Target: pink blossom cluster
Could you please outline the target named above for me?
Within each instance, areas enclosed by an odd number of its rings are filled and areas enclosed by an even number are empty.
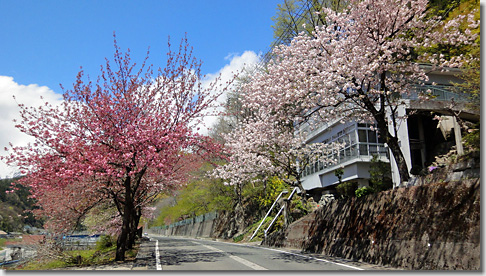
[[[41,207],[36,213],[49,219],[47,224],[54,230],[65,231],[75,226],[79,219],[97,206],[108,203],[121,217],[124,213],[124,206],[129,203],[132,209],[143,208],[161,191],[181,185],[192,167],[199,159],[215,152],[218,148],[210,139],[195,132],[193,126],[200,123],[207,110],[213,106],[219,94],[214,94],[216,82],[204,89],[201,85],[200,62],[194,58],[186,40],[182,41],[178,52],[168,52],[166,66],[155,71],[152,65],[142,64],[138,70],[130,59],[129,50],[125,55],[120,52],[115,40],[115,52],[113,64],[107,60],[96,83],[85,78],[81,70],[72,89],[64,91],[64,100],[61,106],[53,106],[48,103],[38,107],[27,107],[21,104],[21,119],[16,128],[35,138],[35,142],[25,147],[11,147],[6,162],[19,166],[24,176],[19,182],[31,188],[32,195]]]

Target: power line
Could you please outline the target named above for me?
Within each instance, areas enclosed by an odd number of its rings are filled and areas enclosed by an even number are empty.
[[[272,57],[272,52],[275,47],[282,44],[282,41],[291,39],[295,36],[292,35],[292,29],[296,26],[292,26],[291,24],[287,25],[283,33],[277,39],[277,40],[273,42],[263,56],[262,60],[260,62],[258,67],[263,67],[269,62]],[[306,0],[294,16],[297,22],[302,18],[306,7],[308,4],[310,0]]]

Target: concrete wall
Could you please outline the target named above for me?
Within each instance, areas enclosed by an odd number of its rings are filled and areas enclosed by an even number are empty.
[[[180,225],[171,225],[167,228],[160,229],[158,228],[150,228],[148,232],[155,234],[167,236],[176,236],[199,237],[204,237],[208,238],[214,236],[215,224],[217,217],[212,217],[209,219],[204,219],[200,220],[192,219],[191,222]]]
[[[336,200],[292,224],[284,231],[272,234],[263,243],[268,246],[297,248],[307,252],[317,253],[383,265],[388,265],[407,269],[462,270],[480,270],[480,180],[476,178],[457,182],[439,183],[396,189],[363,197],[346,200]]]

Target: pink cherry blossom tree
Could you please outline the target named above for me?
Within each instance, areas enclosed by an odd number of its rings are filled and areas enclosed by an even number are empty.
[[[295,126],[305,132],[304,124],[312,129],[319,125],[337,120],[360,120],[377,122],[380,134],[389,147],[398,166],[401,181],[409,180],[409,171],[399,144],[397,129],[401,118],[396,115],[397,108],[403,104],[402,98],[414,92],[414,87],[428,80],[427,71],[420,63],[429,63],[434,70],[460,66],[467,57],[452,57],[439,53],[433,53],[426,50],[434,46],[455,47],[474,42],[476,35],[469,30],[480,25],[473,20],[474,13],[445,22],[427,14],[427,0],[351,0],[342,12],[324,9],[325,25],[316,28],[311,37],[302,33],[294,38],[289,46],[283,45],[274,49],[274,59],[270,61],[265,70],[254,74],[246,87],[244,104],[248,109],[261,115],[259,121],[248,122],[229,137],[229,147],[236,153],[223,171],[227,173],[224,177],[236,179],[248,175],[251,179],[258,171],[254,168],[271,168],[269,160],[261,156],[269,155],[275,158],[276,148],[270,138],[278,142],[278,149],[282,149],[281,143],[286,143],[286,149],[297,149],[302,147],[302,139],[293,142],[289,137],[295,137]],[[290,127],[286,137],[279,137],[274,128],[284,126]],[[266,145],[268,149],[265,154],[248,150],[258,145]],[[463,30],[460,23],[468,21],[468,28]]]
[[[113,63],[107,60],[95,84],[83,75],[83,70],[79,73],[72,89],[64,91],[64,102],[59,106],[53,106],[48,103],[39,107],[28,107],[21,105],[21,119],[17,126],[21,131],[35,138],[35,142],[25,147],[10,147],[7,162],[18,166],[25,175],[20,182],[31,187],[33,196],[37,199],[41,207],[39,214],[49,217],[48,225],[62,232],[75,226],[78,220],[99,204],[108,204],[116,209],[118,214],[111,225],[119,225],[118,234],[116,260],[124,260],[126,250],[133,245],[140,218],[144,209],[164,189],[173,188],[182,184],[195,156],[206,157],[218,149],[209,138],[197,134],[195,129],[216,102],[217,92],[216,82],[203,89],[201,82],[201,63],[193,57],[186,38],[182,40],[178,52],[168,51],[166,67],[155,69],[147,63],[148,56],[138,68],[130,59],[130,52],[121,53],[115,39],[115,51]]]

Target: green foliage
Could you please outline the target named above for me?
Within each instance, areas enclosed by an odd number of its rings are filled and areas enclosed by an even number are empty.
[[[42,221],[36,219],[30,211],[36,208],[34,199],[30,198],[30,192],[27,187],[17,184],[13,184],[17,190],[13,193],[8,193],[5,191],[10,191],[13,183],[19,179],[15,178],[13,179],[0,179],[0,230],[10,232],[21,231],[24,225],[27,225],[35,227],[42,227]]]
[[[262,192],[257,195],[257,200],[260,207],[265,208],[270,207],[281,192],[286,189],[288,190],[289,189],[288,185],[286,185],[284,181],[283,181],[277,177],[272,177],[267,180],[266,185],[265,187],[261,186],[261,190]]]
[[[253,239],[251,240],[254,241],[260,241],[264,239],[264,232],[269,226],[271,222],[274,218],[273,216],[268,216]],[[256,222],[251,225],[245,232],[248,233],[245,235],[253,235],[257,228],[260,224],[262,222],[263,218]],[[276,221],[272,227],[270,231],[271,232],[273,232],[279,230],[283,226],[282,217],[281,215]]]
[[[380,160],[378,155],[373,155],[370,165],[369,174],[370,172],[370,185],[373,189],[373,190],[377,192],[387,190],[393,187],[393,184],[391,174],[391,168],[389,163],[384,162]]]
[[[467,14],[476,8],[475,20],[480,18],[480,9],[479,0],[431,0],[429,3],[429,7],[428,16],[439,16],[446,22],[457,17],[458,16]],[[479,55],[480,41],[479,35],[476,41],[476,45],[467,44],[452,46],[439,44],[426,48],[417,49],[417,53],[441,54],[446,60],[450,59],[452,57],[463,56],[467,58],[461,60],[466,60],[472,56],[474,56],[474,50],[476,47]],[[463,31],[468,27],[466,18],[461,23],[460,27]],[[467,83],[471,72],[464,72],[464,79]],[[470,30],[473,33],[479,33],[481,28]],[[471,76],[473,80],[479,77],[479,66],[476,75],[478,76]],[[477,59],[478,65],[479,65],[479,59]]]
[[[470,151],[479,151],[481,142],[480,137],[480,122],[478,122],[470,132],[463,136],[463,140],[464,144],[469,150]]]
[[[116,247],[116,242],[115,238],[109,235],[102,235],[98,241],[96,243],[96,250],[100,251],[104,251],[111,248]]]
[[[342,177],[344,173],[344,172],[343,168],[338,168],[334,170],[334,175],[338,178],[339,182],[340,183],[341,183]]]
[[[367,187],[363,187],[356,189],[355,193],[356,197],[360,198],[361,197],[370,194],[374,193],[375,191],[372,187],[366,186]]]
[[[338,193],[339,194],[343,197],[351,197],[355,196],[355,192],[358,187],[358,185],[356,182],[348,181],[337,185],[336,189]]]
[[[310,1],[296,0],[284,0],[282,4],[277,4],[276,14],[271,20],[275,23],[272,26],[277,44],[289,44],[292,39],[300,33],[303,32],[306,34],[311,35],[316,26],[322,26],[325,21],[325,14],[319,13],[323,8],[330,8],[337,11],[342,10],[347,4],[347,0],[314,0]]]
[[[459,0],[429,0],[429,14],[432,15],[436,15],[444,17],[444,18],[447,17],[452,10],[458,7],[461,1]]]
[[[2,249],[4,248],[6,243],[6,239],[0,238],[0,250],[4,250]]]
[[[108,249],[101,251],[95,249],[83,250],[79,250],[65,251],[64,255],[60,258],[44,259],[41,260],[37,259],[32,260],[15,269],[18,270],[48,270],[64,268],[76,266],[84,266],[99,265],[108,263],[113,261],[115,256],[116,246],[115,246]],[[136,250],[131,250],[127,252],[127,255],[131,254],[132,256],[136,254]]]
[[[242,241],[244,238],[245,234],[243,234],[233,237],[233,242],[237,243],[238,242]]]
[[[217,180],[206,177],[206,172],[212,169],[212,165],[208,163],[203,165],[190,182],[178,192],[174,199],[174,204],[171,206],[163,208],[159,215],[153,223],[154,226],[161,226],[168,225],[177,221],[181,218],[185,218],[194,217],[215,211],[228,210],[232,209],[234,204],[234,192],[232,187],[223,184],[222,180]]]

